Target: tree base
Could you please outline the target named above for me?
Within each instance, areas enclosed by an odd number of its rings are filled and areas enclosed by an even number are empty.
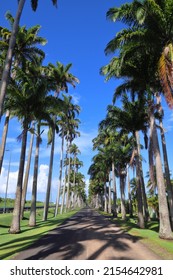
[[[173,236],[172,235],[167,237],[166,235],[166,237],[161,235],[159,235],[159,238],[164,240],[168,240],[172,241],[173,240]]]
[[[11,234],[17,234],[21,233],[21,230],[10,229],[7,231]]]
[[[29,227],[36,227],[36,224],[28,224]]]

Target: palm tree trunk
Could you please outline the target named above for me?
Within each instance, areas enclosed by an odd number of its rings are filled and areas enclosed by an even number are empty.
[[[144,217],[145,221],[148,221],[149,217],[148,205],[147,200],[145,188],[144,179],[143,175],[142,162],[140,158],[141,153],[140,150],[140,146],[139,131],[136,131],[135,133],[137,144],[138,161],[139,165],[139,176],[141,188],[142,198],[143,205],[144,211],[143,210],[144,214]]]
[[[34,134],[31,134],[30,145],[28,155],[27,165],[26,168],[24,181],[23,186],[22,192],[21,209],[21,219],[23,219],[24,215],[24,210],[26,198],[27,189],[29,176],[30,167],[32,154],[33,143],[34,139]]]
[[[145,225],[143,213],[143,203],[142,196],[141,185],[140,174],[139,161],[137,156],[136,159],[137,162],[136,167],[136,173],[137,187],[137,191],[136,189],[137,195],[137,201],[138,217],[138,226],[141,228],[145,228]]]
[[[159,211],[159,222],[160,220],[159,229],[159,237],[163,239],[173,239],[169,217],[168,205],[167,203],[165,186],[163,173],[162,166],[160,151],[157,133],[154,114],[152,109],[151,107],[150,112],[150,131],[152,139],[154,153],[156,166],[156,174],[158,190]]]
[[[16,193],[16,197],[14,206],[12,222],[9,231],[11,233],[19,233],[20,231],[20,221],[21,207],[22,189],[23,177],[25,161],[26,148],[27,140],[27,127],[28,127],[26,123],[24,123],[23,127],[24,127],[22,135],[22,144],[21,151],[19,168],[17,184]]]
[[[150,135],[149,146],[148,151],[149,167],[149,175],[153,190],[154,189],[156,188],[155,174],[154,165],[154,159],[153,146],[151,133],[150,131]]]
[[[20,0],[18,6],[18,8],[14,22],[10,39],[9,44],[8,50],[4,67],[1,80],[0,91],[0,118],[1,118],[3,111],[3,105],[6,93],[7,85],[8,85],[8,81],[10,74],[11,67],[12,61],[13,52],[15,45],[16,41],[16,37],[21,16],[24,5],[26,0]]]
[[[125,178],[124,174],[120,174],[120,185],[121,201],[121,208],[122,220],[126,220],[126,214],[125,199]]]
[[[49,204],[50,198],[51,184],[52,178],[53,164],[54,154],[55,138],[55,129],[53,129],[53,133],[51,147],[51,152],[49,166],[48,180],[47,185],[46,197],[45,202],[43,216],[43,220],[46,221],[47,219]]]
[[[107,186],[105,181],[104,188],[104,212],[108,213],[107,212],[108,210],[108,206],[107,195]]]
[[[60,158],[60,168],[59,175],[58,188],[58,192],[56,202],[55,213],[55,217],[58,213],[58,208],[59,204],[60,194],[62,183],[62,175],[63,163],[63,159],[64,143],[64,136],[62,135],[61,151]]]
[[[113,191],[113,217],[117,217],[117,201],[116,203],[117,199],[117,193],[116,186],[115,171],[115,165],[113,159],[112,162],[112,175]]]
[[[63,212],[65,200],[65,198],[66,184],[67,170],[67,169],[67,165],[65,169],[64,182],[63,190],[62,199],[60,213],[61,215]],[[67,159],[67,154],[66,157]]]
[[[171,225],[172,231],[173,229],[173,190],[170,178],[169,166],[167,153],[166,142],[164,131],[163,124],[161,120],[160,119],[160,124],[161,138],[163,154],[164,162],[164,167],[166,182],[168,196],[168,200],[170,216]]]
[[[112,211],[110,210],[112,210],[111,205],[111,201],[112,203],[111,198],[111,172],[109,175],[109,194],[108,207],[108,211],[110,215]]]
[[[70,207],[69,203],[70,199],[69,200],[70,192],[70,181],[71,167],[71,160],[70,155],[69,153],[69,157],[68,170],[68,176],[67,185],[67,189],[66,204],[66,210],[69,209],[69,205]]]
[[[130,217],[133,217],[133,209],[131,196],[130,183],[129,166],[127,169],[127,180],[128,190],[128,194],[129,208],[129,213]]]
[[[5,149],[7,136],[8,132],[9,123],[10,119],[10,111],[8,110],[7,109],[6,114],[4,126],[2,138],[2,141],[0,151],[0,175],[1,173],[2,166],[4,155]],[[14,65],[16,69],[19,65],[19,62],[17,58]],[[16,76],[16,70],[15,70],[12,75],[12,79],[15,80]]]
[[[75,192],[76,176],[77,171],[76,168],[76,154],[74,157],[74,172],[73,181],[73,185],[72,200],[72,208],[74,208],[74,204]]]
[[[34,168],[33,184],[32,189],[32,193],[31,206],[29,222],[29,226],[34,227],[36,226],[36,209],[37,191],[37,187],[38,169],[39,155],[40,137],[40,125],[38,124],[37,132],[36,145],[35,155]]]
[[[5,120],[3,132],[2,137],[2,141],[0,149],[0,175],[1,173],[2,167],[4,155],[5,150],[6,142],[8,132],[9,122],[10,116],[10,112],[11,111],[7,110]]]

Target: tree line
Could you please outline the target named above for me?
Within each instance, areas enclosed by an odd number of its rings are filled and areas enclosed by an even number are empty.
[[[60,213],[76,206],[81,207],[86,199],[85,188],[85,180],[84,176],[78,169],[84,164],[78,157],[80,150],[74,142],[75,137],[80,136],[79,129],[80,120],[78,118],[80,111],[80,107],[72,102],[72,96],[68,95],[68,88],[70,84],[73,88],[79,83],[79,79],[73,75],[70,71],[72,64],[63,65],[61,62],[44,64],[45,53],[40,46],[44,46],[47,42],[45,38],[39,36],[40,25],[29,27],[19,25],[21,15],[25,2],[24,0],[20,0],[18,4],[18,8],[15,19],[9,12],[5,15],[12,29],[10,29],[0,26],[0,109],[0,117],[4,116],[4,124],[0,152],[0,173],[2,168],[10,119],[14,117],[21,123],[21,134],[17,137],[21,142],[21,148],[15,200],[14,205],[13,217],[9,231],[11,233],[18,233],[21,231],[20,222],[23,217],[33,148],[34,138],[36,139],[33,176],[31,207],[29,222],[29,226],[36,227],[36,215],[37,185],[39,162],[39,151],[42,140],[42,135],[46,126],[48,130],[47,144],[51,146],[47,186],[43,215],[43,221],[47,220],[51,190],[54,159],[55,141],[57,134],[61,140],[61,149],[59,175],[57,179],[57,195],[55,209],[55,216]],[[33,10],[36,10],[38,1],[35,0],[31,1]],[[29,151],[25,169],[26,153],[27,145],[29,144]],[[30,132],[30,144],[28,141],[28,135]],[[53,4],[56,5],[57,1],[53,0]]]
[[[135,195],[137,202],[137,214],[138,224],[140,228],[145,228],[147,223],[150,219],[148,206],[152,200],[147,197],[143,171],[141,150],[142,148],[140,138],[142,134],[144,138],[144,145],[148,152],[149,177],[150,189],[157,190],[153,192],[153,203],[158,199],[159,233],[159,237],[165,239],[173,239],[172,231],[173,229],[173,186],[171,182],[164,128],[163,124],[164,114],[161,99],[161,95],[166,100],[169,110],[173,107],[173,23],[172,15],[173,13],[173,1],[153,0],[136,0],[123,4],[119,7],[110,8],[107,13],[107,18],[116,24],[118,21],[123,23],[123,27],[107,45],[105,49],[105,55],[113,54],[113,57],[107,65],[101,67],[100,74],[104,76],[106,81],[113,79],[117,79],[121,82],[115,89],[113,96],[113,103],[108,105],[105,119],[100,122],[97,136],[93,141],[93,148],[97,152],[93,159],[88,172],[90,176],[90,199],[97,208],[101,204],[105,211],[111,212],[112,207],[115,217],[117,216],[117,188],[120,188],[122,219],[126,219],[125,194],[125,183],[128,182],[128,192],[129,210],[132,216],[134,192],[130,186],[135,185]],[[134,171],[134,177],[130,183],[129,170],[131,167]],[[116,186],[115,176],[119,178],[119,186]],[[157,134],[161,134],[161,148],[159,139]],[[121,106],[117,106],[117,100],[121,101]]]

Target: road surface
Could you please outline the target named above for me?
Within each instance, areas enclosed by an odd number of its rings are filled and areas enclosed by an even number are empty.
[[[138,237],[131,236],[120,228],[111,223],[107,218],[89,208],[85,208],[67,220],[61,225],[44,236],[27,249],[15,256],[13,259],[18,260],[158,260],[161,258],[154,254],[151,250],[141,243]]]

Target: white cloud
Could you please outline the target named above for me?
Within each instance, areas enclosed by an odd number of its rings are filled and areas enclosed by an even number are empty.
[[[49,166],[47,165],[41,164],[39,167],[38,177],[38,181],[37,186],[38,193],[46,193],[48,174]],[[9,174],[8,189],[8,194],[15,194],[16,190],[18,174],[18,170],[14,172],[11,171]],[[7,182],[8,171],[3,166],[0,179],[0,192],[1,194],[5,194],[5,193]],[[34,175],[30,175],[29,177],[28,186],[28,192],[32,192],[33,176]]]
[[[81,98],[79,94],[75,93],[70,96],[72,96],[72,100],[75,105],[79,104],[80,98]]]
[[[88,197],[89,187],[89,179],[87,179],[85,181],[86,187],[85,188],[86,194]]]
[[[94,129],[93,131],[86,133],[88,132],[80,131],[80,137],[76,138],[74,141],[74,143],[78,146],[80,151],[82,152],[80,153],[84,155],[88,155],[88,153],[92,151],[93,144],[92,142],[93,138],[95,138],[97,134],[97,133]]]
[[[7,181],[8,173],[7,168],[6,170],[3,166],[0,179],[0,192],[1,194],[5,194],[6,187],[6,185],[8,189],[8,194],[14,194],[16,192],[16,188],[17,182],[18,171],[12,172],[9,173],[8,186],[7,186]]]
[[[46,192],[47,184],[48,174],[49,166],[45,164],[41,164],[39,167],[38,173],[37,190],[38,193],[44,193]],[[33,179],[33,175],[32,174],[29,178],[28,187],[28,192],[32,192]]]

